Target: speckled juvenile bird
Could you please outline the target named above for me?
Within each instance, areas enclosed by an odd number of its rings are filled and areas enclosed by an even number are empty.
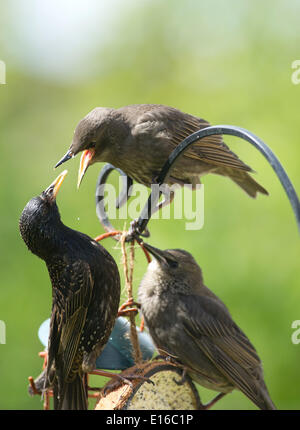
[[[168,106],[152,104],[128,105],[118,109],[99,107],[94,109],[83,118],[77,125],[71,145],[64,157],[57,163],[56,167],[83,151],[80,163],[78,181],[79,185],[88,167],[97,162],[108,162],[121,169],[130,177],[140,183],[149,187],[155,180],[165,162],[174,148],[187,136],[210,125],[207,121]],[[237,157],[224,143],[221,136],[208,136],[194,143],[175,164],[168,179],[168,184],[191,184],[195,186],[199,182],[199,177],[208,173],[212,173],[228,177],[240,186],[250,197],[256,197],[257,192],[268,195],[268,192],[247,173],[253,170]]]
[[[54,388],[54,409],[87,409],[87,391],[85,374],[94,369],[96,360],[106,343],[113,328],[117,315],[120,296],[120,280],[117,265],[111,256],[102,246],[86,235],[65,226],[61,220],[56,201],[56,196],[67,172],[65,171],[39,196],[30,200],[24,209],[20,218],[19,225],[22,237],[30,251],[45,261],[50,277],[52,285],[52,309],[48,347],[48,357],[45,388]]]
[[[261,362],[254,347],[246,336],[233,320],[225,304],[203,284],[202,271],[190,253],[177,249],[162,251],[144,243],[145,248],[155,257],[149,265],[148,269],[139,286],[138,297],[143,315],[150,334],[160,353],[171,357],[182,364],[185,370],[194,381],[209,389],[215,390],[221,393],[209,405],[214,404],[216,400],[235,389],[239,389],[256,405],[261,409],[275,409],[264,381]]]

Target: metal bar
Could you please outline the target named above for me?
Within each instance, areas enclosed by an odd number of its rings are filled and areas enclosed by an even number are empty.
[[[192,134],[182,141],[173,151],[164,165],[157,179],[157,183],[160,185],[164,183],[171,170],[174,163],[188,148],[191,145],[195,142],[207,136],[225,134],[239,137],[249,142],[262,153],[272,167],[280,181],[287,195],[295,215],[299,231],[300,231],[300,203],[296,192],[286,172],[278,159],[271,149],[259,138],[249,131],[240,127],[225,125],[219,125],[207,127]],[[138,235],[142,233],[146,227],[151,217],[151,207],[155,207],[158,202],[161,192],[154,194],[154,196],[150,195],[146,204],[137,222],[137,229]]]
[[[103,226],[106,231],[110,232],[115,230],[108,217],[104,205],[104,200],[103,202],[104,193],[99,193],[99,189],[102,190],[105,184],[110,173],[114,170],[118,171],[122,178],[122,188],[121,192],[118,197],[116,203],[116,208],[119,209],[128,199],[128,193],[131,186],[133,182],[131,178],[126,175],[121,169],[116,168],[110,164],[106,164],[102,169],[99,175],[97,180],[96,191],[95,200],[96,198],[96,213],[98,218],[100,222]]]

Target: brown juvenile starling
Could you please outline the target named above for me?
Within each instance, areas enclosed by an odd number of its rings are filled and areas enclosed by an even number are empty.
[[[162,167],[175,147],[189,135],[210,125],[207,121],[168,106],[151,104],[142,104],[140,105],[130,105],[117,109],[97,107],[84,117],[77,125],[71,145],[65,156],[57,163],[56,167],[83,151],[80,163],[78,181],[79,185],[89,165],[99,162],[107,162],[122,170],[130,177],[140,183],[150,187],[157,177]],[[199,181],[200,176],[211,173],[229,177],[241,187],[250,197],[256,197],[257,192],[268,194],[268,192],[247,173],[253,170],[237,157],[225,144],[220,135],[206,137],[193,144],[175,164],[168,180],[168,184],[191,184],[195,186]]]
[[[22,237],[30,251],[45,261],[50,277],[52,285],[52,309],[48,347],[48,358],[44,388],[54,388],[54,409],[87,409],[87,391],[85,374],[94,369],[96,360],[106,343],[113,328],[117,315],[120,296],[120,280],[117,265],[109,253],[99,244],[83,233],[70,229],[62,223],[56,202],[56,196],[67,172],[65,171],[39,196],[30,200],[24,209],[20,218],[19,226]]]
[[[261,409],[275,409],[264,381],[261,362],[255,349],[246,336],[234,322],[227,308],[221,300],[203,284],[202,271],[190,253],[178,249],[162,251],[144,243],[145,248],[154,256],[154,260],[149,264],[148,269],[139,286],[138,298],[144,318],[150,334],[159,351],[163,355],[171,357],[183,365],[184,369],[193,380],[206,388],[219,391],[218,399],[235,389],[239,389],[256,405]],[[209,405],[215,403],[214,399]]]

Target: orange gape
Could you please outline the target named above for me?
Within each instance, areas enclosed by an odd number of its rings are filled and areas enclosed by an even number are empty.
[[[84,175],[95,153],[95,151],[94,149],[91,149],[83,151],[83,153],[80,160],[80,165],[79,169],[78,176],[77,188],[79,188]]]

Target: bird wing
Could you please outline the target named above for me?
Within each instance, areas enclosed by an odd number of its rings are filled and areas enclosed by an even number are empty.
[[[166,138],[173,148],[177,146],[187,137],[193,133],[211,125],[205,120],[182,112],[174,108],[161,105],[150,105],[149,111],[145,112],[140,116],[134,129],[132,134],[147,134],[159,139]],[[253,170],[248,166],[235,155],[224,142],[221,135],[212,135],[196,141],[188,148],[184,154],[185,157],[206,162],[220,166],[230,167],[247,171]]]
[[[88,308],[91,298],[93,286],[93,282],[89,265],[83,261],[78,261],[64,268],[58,281],[59,288],[55,287],[55,297],[50,325],[49,348],[49,355],[52,360],[55,356],[56,367],[63,373],[65,381],[68,377],[76,359]]]
[[[225,306],[212,297],[194,295],[192,296],[181,296],[180,303],[184,311],[182,314],[184,329],[199,348],[224,376],[235,386],[239,389],[259,407],[264,407],[264,396],[262,396],[262,390],[266,389],[262,375],[261,363],[254,347],[246,336],[234,322],[231,317]]]

